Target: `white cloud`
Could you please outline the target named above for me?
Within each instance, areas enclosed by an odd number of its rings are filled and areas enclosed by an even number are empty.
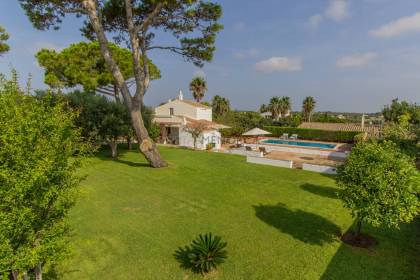
[[[259,52],[257,49],[253,48],[248,50],[242,51],[238,51],[233,53],[233,55],[236,59],[241,60],[248,58],[254,58],[258,56]]]
[[[244,31],[246,28],[246,24],[243,22],[236,22],[233,27],[234,31],[239,31],[237,32]]]
[[[374,52],[370,52],[366,53],[360,53],[347,56],[338,59],[336,63],[336,66],[342,68],[356,68],[363,67],[367,65],[372,61],[378,57],[378,54]]]
[[[310,28],[314,29],[318,27],[319,25],[323,20],[324,19],[322,15],[318,14],[312,16],[308,19],[307,26]]]
[[[349,16],[349,4],[347,0],[330,0],[330,4],[325,12],[326,17],[335,21],[341,21],[345,19]]]
[[[269,73],[279,71],[298,71],[302,70],[302,59],[297,57],[293,58],[283,57],[273,57],[266,60],[263,60],[259,62],[254,66],[257,71]]]
[[[348,0],[330,0],[329,4],[325,10],[322,14],[315,14],[308,18],[306,25],[311,29],[315,29],[326,19],[337,21],[337,22],[342,21],[349,17],[349,4]]]
[[[205,78],[206,76],[206,75],[205,71],[201,69],[198,69],[194,71],[193,76],[196,77],[200,77]]]
[[[370,34],[373,36],[383,38],[389,38],[399,36],[408,33],[420,32],[420,11],[412,16],[403,17],[397,20],[391,22],[371,31]]]

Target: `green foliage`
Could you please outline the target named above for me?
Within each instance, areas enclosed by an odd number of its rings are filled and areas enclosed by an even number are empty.
[[[147,0],[132,1],[134,15],[133,16],[134,25],[138,26],[154,11],[158,4],[161,5],[159,11],[152,19],[150,24],[143,34],[149,49],[164,49],[182,55],[186,60],[191,61],[198,66],[202,66],[204,62],[212,60],[215,49],[216,34],[224,27],[218,21],[222,15],[222,7],[218,4],[207,1],[189,0],[167,0],[163,1]],[[49,1],[29,0],[19,0],[21,5],[36,28],[44,30],[51,27],[58,28],[66,14],[73,13],[83,17],[86,13],[81,0],[53,0]],[[124,1],[108,0],[101,2],[100,11],[103,26],[106,32],[114,34],[116,42],[129,42],[129,38]],[[160,46],[154,44],[153,39],[162,32],[171,34],[179,43],[172,46]],[[89,39],[95,39],[96,35],[89,21],[85,21],[85,25],[82,29],[83,34]]]
[[[108,69],[104,59],[103,59],[98,42],[81,42],[79,43],[70,45],[69,47],[58,52],[54,50],[43,49],[36,54],[39,65],[45,69],[45,83],[54,88],[61,88],[66,87],[71,88],[80,85],[87,91],[95,91],[98,87],[110,85],[114,85],[114,78]],[[127,49],[119,47],[114,44],[108,44],[114,59],[118,65],[123,75],[126,80],[134,76],[131,51]],[[160,79],[160,70],[149,60],[149,66],[151,75],[151,79]]]
[[[69,247],[67,237],[68,228],[67,221],[67,214],[74,203],[78,193],[77,187],[81,178],[76,172],[81,162],[83,155],[88,147],[81,143],[80,133],[73,125],[75,115],[67,110],[67,106],[57,98],[48,93],[41,98],[36,98],[22,91],[15,80],[10,81],[0,80],[0,241],[0,274],[7,276],[8,272],[12,270],[20,275],[29,271],[39,264],[53,264],[65,257]]]
[[[159,125],[155,123],[151,123],[149,129],[148,128],[149,135],[153,141],[157,141],[159,139],[161,131],[161,129]]]
[[[8,52],[10,48],[6,43],[6,42],[9,38],[9,34],[6,32],[4,28],[0,26],[0,56],[4,53]]]
[[[344,123],[349,122],[345,119],[341,119],[337,117],[326,112],[322,113],[314,113],[312,117],[312,121],[314,122],[333,123]]]
[[[76,125],[81,128],[83,137],[95,143],[106,142],[111,145],[116,145],[118,138],[129,136],[131,131],[130,117],[126,108],[123,104],[109,100],[103,96],[100,96],[85,92],[75,91],[67,95],[70,106],[79,113],[76,121]],[[114,152],[112,156],[116,156]]]
[[[217,95],[213,97],[212,102],[212,106],[213,116],[216,118],[220,116],[224,116],[226,114],[230,111],[230,103],[228,99],[220,96],[218,95]]]
[[[330,131],[326,130],[312,129],[292,127],[265,126],[264,129],[272,133],[273,136],[278,137],[282,136],[284,133],[293,134],[297,134],[300,139],[327,141],[337,142],[350,143],[354,142],[355,136],[359,134],[359,132],[349,131]]]
[[[192,93],[193,96],[196,101],[199,102],[202,100],[207,90],[207,84],[203,77],[196,77],[194,78],[193,78],[189,85],[189,88]]]
[[[278,119],[280,120],[275,120],[272,122],[272,126],[276,126],[293,127],[297,127],[301,124],[302,120],[302,117],[300,113],[295,113],[285,117]]]
[[[382,113],[387,123],[383,130],[381,137],[382,140],[390,140],[397,144],[400,149],[408,155],[415,158],[420,159],[420,106],[415,103],[411,104],[405,101],[399,102],[398,99],[393,99],[391,105],[385,107]]]
[[[384,225],[390,227],[397,227],[401,223],[407,223],[412,221],[420,212],[420,175],[410,158],[399,151],[395,144],[389,141],[385,141],[381,143],[374,142],[368,143],[359,143],[353,148],[352,152],[344,165],[338,168],[337,185],[343,189],[339,196],[343,201],[346,208],[350,209],[352,213],[359,221],[368,223],[374,226]]]
[[[400,101],[397,99],[393,99],[391,105],[386,106],[383,110],[382,113],[386,121],[389,122],[399,123],[401,119],[400,118],[404,115],[408,115],[409,123],[415,125],[420,125],[420,105],[415,104],[411,104],[405,101]]]
[[[303,100],[302,109],[303,120],[309,122],[310,122],[315,109],[316,102],[314,98],[310,96],[308,96]]]
[[[188,256],[189,259],[194,268],[203,273],[207,273],[212,271],[216,269],[221,264],[222,264],[227,257],[227,251],[225,250],[227,243],[222,241],[221,237],[217,236],[213,236],[211,232],[207,234],[203,235],[200,234],[198,238],[192,242],[191,247],[191,251]]]
[[[240,136],[246,131],[256,127],[261,127],[265,125],[271,124],[271,120],[263,119],[260,114],[256,112],[248,112],[232,111],[228,111],[225,115],[221,116],[215,116],[215,121],[225,125],[230,126],[230,128],[221,130],[221,132],[224,137]]]
[[[277,120],[281,117],[283,117],[289,113],[291,109],[291,102],[289,97],[285,96],[281,97],[272,97],[268,105],[263,104],[260,108],[260,112],[262,113],[267,112],[271,112],[272,116],[273,119]]]

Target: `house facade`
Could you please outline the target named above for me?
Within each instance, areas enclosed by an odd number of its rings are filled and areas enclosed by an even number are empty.
[[[228,127],[212,122],[212,108],[191,100],[184,100],[182,92],[181,90],[177,98],[159,106],[155,108],[155,116],[153,121],[160,126],[161,129],[160,142],[164,144],[172,144],[181,146],[194,148],[194,146],[198,149],[205,149],[210,146],[216,149],[220,149],[222,141],[221,136],[220,129]]]

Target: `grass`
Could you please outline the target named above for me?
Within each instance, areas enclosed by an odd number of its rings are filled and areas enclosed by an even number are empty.
[[[84,171],[89,174],[83,185],[83,196],[71,214],[71,223],[74,229],[73,242],[75,248],[73,258],[56,269],[58,279],[202,279],[202,277],[184,268],[174,255],[177,250],[189,244],[198,234],[209,232],[222,236],[227,243],[228,259],[217,272],[206,278],[211,279],[414,279],[420,275],[419,237],[420,222],[402,226],[400,230],[375,229],[367,226],[364,231],[378,238],[379,245],[372,249],[355,249],[341,243],[337,237],[351,226],[354,221],[335,196],[336,189],[332,178],[319,174],[296,170],[248,164],[239,156],[165,148],[161,148],[163,156],[169,163],[169,167],[164,169],[150,169],[136,152],[126,152],[116,162],[101,155],[91,160]]]

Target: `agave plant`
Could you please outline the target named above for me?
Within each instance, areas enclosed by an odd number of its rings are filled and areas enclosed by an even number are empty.
[[[200,234],[198,238],[192,242],[191,246],[191,250],[188,256],[190,262],[193,267],[198,271],[204,274],[216,269],[218,265],[224,262],[227,257],[227,252],[225,249],[227,243],[221,241],[221,237],[217,236],[213,236],[211,232],[207,234],[203,235]]]

